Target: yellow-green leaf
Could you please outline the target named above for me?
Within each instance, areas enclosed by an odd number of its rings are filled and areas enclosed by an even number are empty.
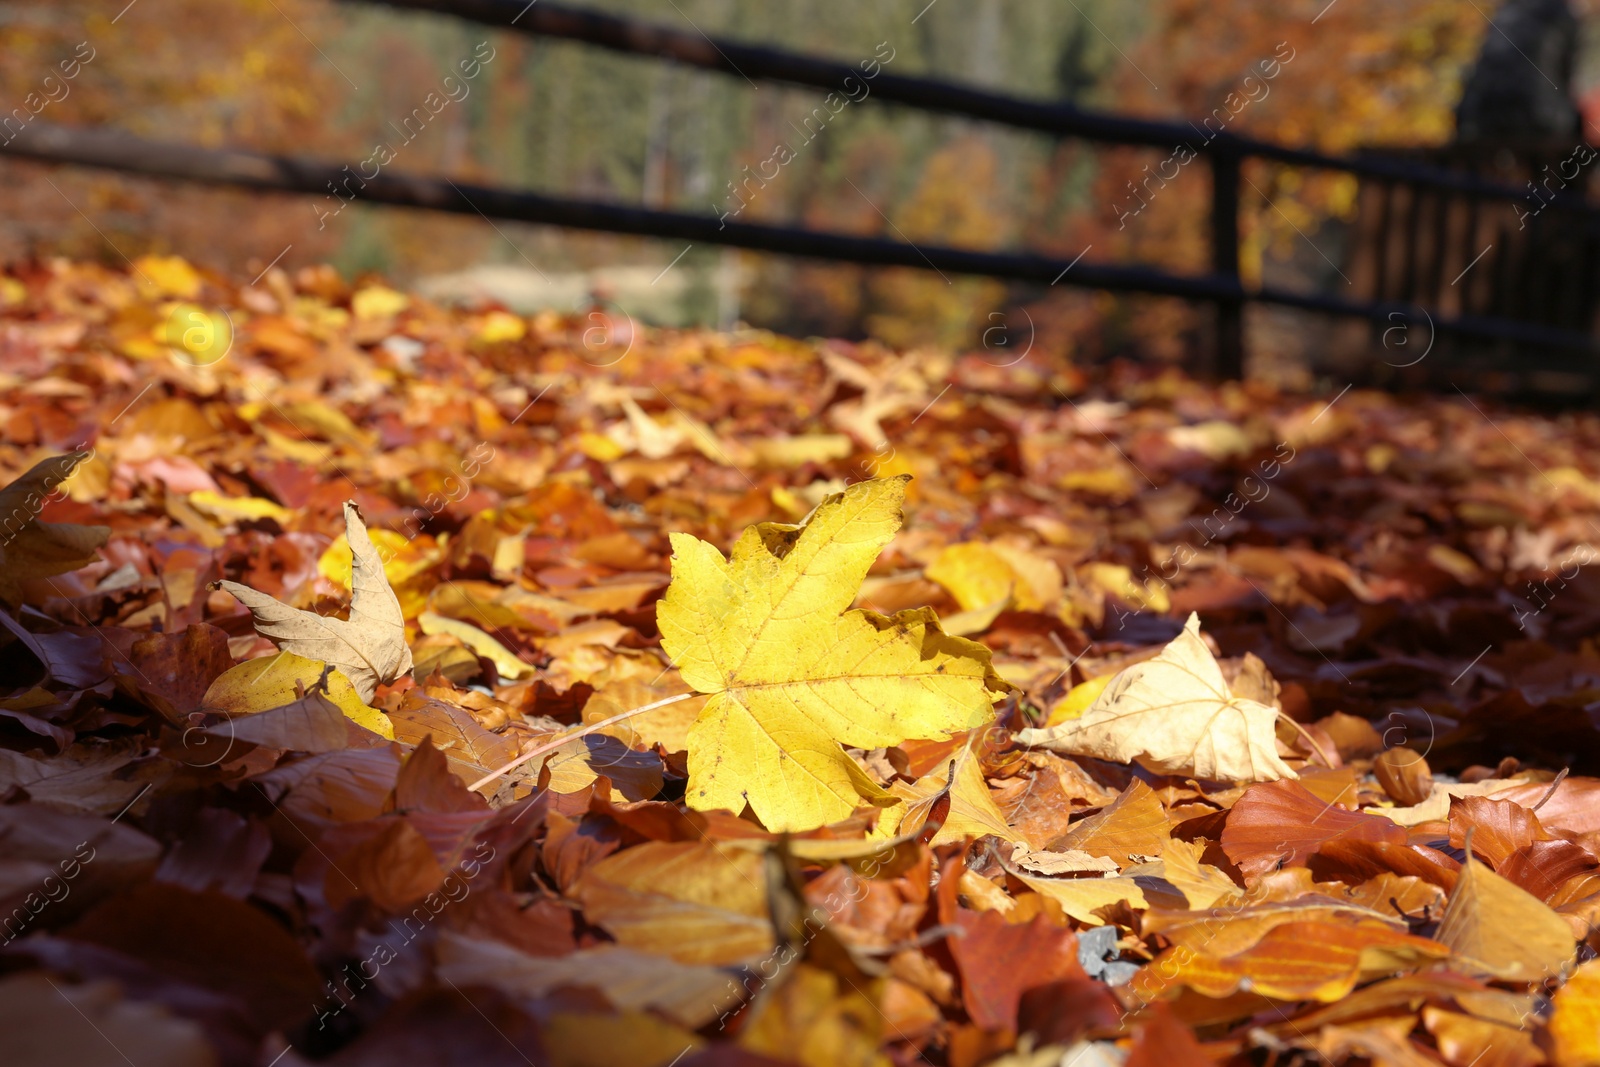
[[[533,674],[533,667],[517,658],[512,652],[487,632],[471,624],[431,612],[423,612],[417,619],[423,634],[445,634],[455,637],[476,654],[491,661],[502,678],[517,680]]]
[[[323,673],[325,664],[288,652],[281,652],[276,655],[238,664],[212,681],[203,699],[203,708],[234,716],[245,716],[285,706],[297,700],[296,682],[303,691],[314,685]],[[379,711],[363,703],[350,680],[337,669],[328,676],[327,698],[350,719],[365,728],[392,740],[396,737],[389,719]]]

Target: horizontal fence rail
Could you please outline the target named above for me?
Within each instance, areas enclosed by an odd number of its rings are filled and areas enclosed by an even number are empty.
[[[1208,302],[1255,302],[1372,321],[1384,325],[1428,323],[1439,334],[1490,338],[1563,350],[1593,350],[1595,342],[1588,335],[1505,319],[1431,318],[1425,310],[1410,304],[1367,304],[1270,287],[1247,291],[1230,274],[1178,275],[1147,268],[1068,260],[1039,254],[986,252],[757,224],[458,183],[445,179],[381,173],[359,189],[359,198],[373,203],[573,228],[713,243],[784,255],[987,276],[1046,286],[1060,284],[1111,291],[1161,295]],[[119,131],[73,128],[36,121],[0,150],[0,154],[49,163],[89,166],[156,177],[287,193],[325,194],[331,184],[350,180],[343,164],[145,140]],[[1557,361],[1551,366],[1578,368],[1582,364]]]
[[[1011,97],[940,80],[894,74],[883,70],[871,79],[871,99],[1028,129],[1052,135],[1120,145],[1170,148],[1185,142],[1201,154],[1227,154],[1433,187],[1491,199],[1514,201],[1526,198],[1528,190],[1409,160],[1364,156],[1333,156],[1222,132],[1211,138],[1193,123],[1143,119],[1079,108],[1068,104]],[[526,34],[577,41],[623,53],[661,59],[736,76],[838,91],[847,77],[859,80],[862,72],[850,64],[679,30],[645,21],[547,2],[519,0],[340,0],[349,4],[378,4],[402,10],[434,13]]]

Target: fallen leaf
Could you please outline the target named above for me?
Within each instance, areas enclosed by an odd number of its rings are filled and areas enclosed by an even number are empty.
[[[739,1042],[744,1048],[807,1067],[889,1067],[891,1060],[879,1050],[883,1016],[869,992],[843,985],[833,973],[803,963],[795,965],[773,995],[763,998],[739,1034]]]
[[[1452,1067],[1468,1067],[1473,1064],[1480,1064],[1484,1067],[1533,1067],[1546,1062],[1547,1057],[1535,1044],[1533,1036],[1522,1021],[1517,1025],[1508,1025],[1477,1018],[1471,1015],[1430,1005],[1422,1010],[1424,1024],[1438,1046],[1441,1057]]]
[[[500,942],[465,936],[448,930],[441,933],[437,948],[440,977],[461,986],[489,986],[517,996],[542,997],[562,988],[592,988],[600,991],[614,1006],[626,1010],[653,1010],[685,1027],[696,1028],[706,1025],[737,1005],[743,996],[742,987],[720,968],[682,963],[663,955],[606,943],[560,956],[533,956]]]
[[[138,775],[124,770],[141,755],[139,749],[125,744],[80,745],[72,746],[56,757],[35,756],[0,748],[0,794],[14,787],[25,789],[32,801],[64,811],[109,815],[119,812],[149,785]]]
[[[1469,855],[1449,897],[1435,937],[1453,951],[1463,969],[1509,981],[1536,982],[1558,973],[1572,961],[1575,951],[1574,936],[1567,922],[1537,898],[1498,875]]]
[[[1553,1042],[1555,1062],[1562,1067],[1597,1067],[1600,1063],[1600,960],[1590,960],[1581,964],[1553,996],[1553,1011],[1547,1029]]]
[[[1166,843],[1161,855],[1165,878],[1184,894],[1190,909],[1197,911],[1212,908],[1220,902],[1234,898],[1242,891],[1224,871],[1201,860],[1205,849],[1196,843],[1171,838]]]
[[[1191,614],[1184,630],[1157,657],[1121,671],[1081,717],[1053,727],[1020,731],[1018,741],[1073,755],[1085,755],[1124,763],[1137,761],[1158,773],[1194,776],[1222,781],[1255,782],[1299,777],[1277,754],[1275,734],[1277,714],[1273,708],[1233,696],[1214,657],[1199,636],[1199,616]]]
[[[824,502],[804,525],[764,524],[747,529],[726,560],[714,547],[689,535],[673,534],[673,581],[657,610],[664,647],[687,684],[712,697],[690,732],[688,803],[698,810],[740,810],[747,804],[770,830],[806,830],[844,818],[862,801],[883,802],[887,797],[843,751],[840,744],[871,749],[918,737],[939,737],[981,726],[992,717],[991,705],[1008,688],[993,672],[986,648],[943,633],[931,609],[903,611],[891,617],[849,607],[876,555],[900,527],[906,476],[857,484]]]
[[[1169,950],[1138,973],[1129,985],[1140,997],[1153,997],[1174,986],[1184,986],[1213,999],[1228,996],[1242,989],[1279,1000],[1313,1000],[1326,1003],[1345,997],[1360,982],[1418,967],[1448,957],[1449,950],[1435,941],[1400,932],[1387,923],[1336,924],[1298,921],[1275,926],[1250,949],[1222,958],[1205,951],[1180,947]]]
[[[1074,824],[1065,835],[1050,843],[1049,848],[1054,851],[1081,850],[1095,856],[1109,857],[1120,867],[1142,862],[1141,858],[1161,855],[1170,838],[1169,825],[1165,810],[1153,791],[1142,781],[1135,779],[1111,805]]]
[[[773,947],[773,931],[768,915],[762,855],[745,850],[724,848],[704,842],[645,842],[602,860],[585,870],[572,891],[589,921],[603,928],[625,946],[664,955],[686,964],[729,964],[759,956]]]
[[[963,909],[955,914],[964,936],[950,938],[949,945],[960,972],[963,1003],[975,1025],[989,1030],[1014,1031],[1017,1027],[1017,1011],[1023,994],[1033,988],[1060,980],[1090,981],[1077,960],[1077,940],[1073,933],[1036,914],[1028,923],[1009,923],[997,912],[974,913]]]
[[[895,781],[889,791],[903,802],[886,810],[875,831],[875,836],[886,838],[921,831],[939,798],[948,792],[950,803],[942,823],[928,843],[936,845],[990,834],[1014,842],[1025,842],[1025,836],[1010,826],[995,801],[983,777],[980,760],[971,744],[963,746],[956,755],[953,770],[947,765],[911,783]]]
[[[13,606],[21,603],[21,584],[31,579],[47,578],[73,571],[93,561],[110,536],[110,527],[37,521],[44,507],[81,462],[92,454],[85,450],[44,459],[0,490],[0,600]]]
[[[117,675],[119,688],[138,693],[173,724],[191,722],[188,715],[204,705],[207,686],[233,666],[233,658],[228,649],[227,634],[205,623],[188,626],[182,633],[151,634],[134,643],[127,663],[133,670]]]
[[[207,733],[223,742],[239,741],[267,747],[314,753],[330,752],[345,748],[348,743],[347,719],[342,710],[320,690],[314,690],[283,705],[248,715],[228,718],[225,722],[208,728]]]
[[[1298,782],[1282,781],[1251,786],[1230,810],[1220,839],[1223,850],[1249,879],[1286,865],[1300,865],[1324,846],[1333,842],[1363,841],[1403,846],[1408,842],[1405,831],[1389,821],[1363,812],[1353,812],[1318,798]]]
[[[1141,1020],[1125,1063],[1125,1067],[1210,1067],[1215,1062],[1206,1055],[1188,1027],[1179,1022],[1165,1004],[1157,1002],[1144,1010],[1139,1016]]]
[[[127,998],[117,982],[102,980],[80,985],[59,976],[53,979],[42,971],[12,976],[0,982],[0,1029],[7,1034],[7,1062],[19,1067],[71,1064],[75,1067],[112,1067],[129,1063],[160,1064],[164,1067],[216,1067],[219,1061],[200,1024],[173,1013],[157,1003]]]
[[[1150,904],[1138,879],[1131,877],[1077,877],[1055,878],[1032,875],[1011,867],[1008,872],[1030,888],[1058,903],[1069,917],[1087,925],[1101,925],[1108,922],[1099,909],[1123,902],[1136,909],[1148,908]]]
[[[573,740],[552,751],[540,764],[550,773],[547,788],[558,794],[578,793],[588,788],[603,774],[612,784],[611,797],[618,802],[649,800],[659,792],[664,781],[660,758],[652,751],[634,751],[617,738],[597,734]]]
[[[418,617],[418,624],[424,634],[446,634],[456,638],[471,651],[493,663],[501,678],[516,680],[533,675],[534,668],[516,657],[513,653],[491,635],[472,624],[429,612],[422,612]]]
[[[257,631],[274,641],[283,651],[298,654],[336,666],[350,679],[363,703],[371,701],[379,684],[393,681],[412,668],[412,656],[405,640],[404,621],[399,603],[384,574],[383,567],[353,501],[344,504],[346,528],[353,555],[353,588],[348,621],[325,617],[309,611],[293,608],[238,582],[225,581],[216,584],[233,595],[251,611]]]
[[[230,720],[285,706],[299,699],[296,692],[310,689],[322,680],[325,667],[323,663],[286,651],[235,665],[216,678],[206,690],[201,702],[201,710],[219,712]],[[349,679],[339,670],[328,673],[323,696],[334,704],[347,718],[366,729],[392,740],[395,736],[393,727],[387,717],[364,702]]]
[[[1030,873],[1045,876],[1053,876],[1091,872],[1102,874],[1116,874],[1120,869],[1118,863],[1104,856],[1099,856],[1083,850],[1049,851],[1030,851],[1024,848],[1020,848],[1011,855],[1011,862]]]

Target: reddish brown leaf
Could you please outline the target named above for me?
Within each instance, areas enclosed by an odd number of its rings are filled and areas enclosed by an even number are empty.
[[[1140,1023],[1124,1067],[1210,1067],[1214,1062],[1203,1050],[1189,1029],[1176,1020],[1167,1006],[1159,1002],[1149,1006],[1139,1015]]]
[[[1527,807],[1507,800],[1478,796],[1453,798],[1450,809],[1449,830],[1450,845],[1458,849],[1464,847],[1468,831],[1472,832],[1473,851],[1498,872],[1512,855],[1538,841],[1548,841],[1552,839],[1542,826],[1537,815]]]
[[[1265,872],[1285,866],[1299,865],[1330,843],[1361,841],[1405,846],[1407,836],[1404,829],[1381,817],[1347,810],[1320,800],[1292,779],[1251,786],[1229,812],[1220,841],[1229,858],[1252,880]]]
[[[282,1027],[302,1018],[322,994],[322,982],[292,932],[261,909],[216,892],[197,893],[175,886],[152,883],[130,889],[105,902],[62,932],[64,937],[120,951],[170,976],[240,998],[262,1030]]]
[[[1090,981],[1077,961],[1077,941],[1073,933],[1037,915],[1027,923],[1008,923],[996,912],[974,913],[963,909],[957,913],[957,921],[965,934],[948,940],[960,972],[963,1002],[974,1024],[986,1030],[1016,1031],[1019,1002],[1028,989],[1063,980]]]

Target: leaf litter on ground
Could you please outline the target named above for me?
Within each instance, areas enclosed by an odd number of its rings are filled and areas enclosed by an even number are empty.
[[[1600,779],[1595,778],[1600,606],[1590,542],[1600,520],[1600,419],[1354,390],[1330,404],[1257,384],[1205,387],[1171,371],[1117,365],[1095,379],[1064,361],[1024,360],[998,378],[980,356],[738,332],[638,331],[629,350],[595,352],[582,315],[449,309],[315,267],[246,285],[202,271],[199,296],[235,320],[235,351],[208,367],[170,360],[149,331],[157,300],[117,270],[62,259],[14,271],[5,309],[0,506],[0,908],[9,1031],[43,1020],[61,1039],[20,1048],[21,1063],[98,1062],[108,1037],[137,1063],[378,1065],[404,1055],[478,1064],[1005,1064],[1302,1061],[1596,1065],[1594,955],[1600,910]]]

